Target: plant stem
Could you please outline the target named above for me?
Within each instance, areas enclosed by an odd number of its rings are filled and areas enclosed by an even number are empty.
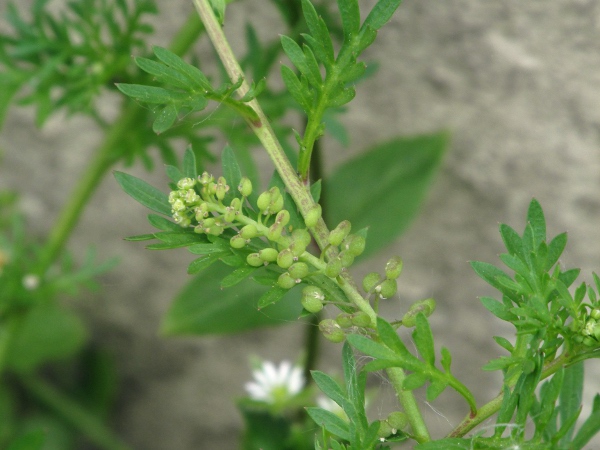
[[[82,174],[70,198],[57,219],[41,252],[36,269],[37,275],[43,275],[56,259],[64,247],[86,204],[106,174],[122,155],[115,151],[119,143],[136,124],[143,115],[143,110],[135,103],[129,101],[113,124],[107,131],[103,142],[96,151],[91,163]],[[171,51],[180,55],[185,53],[196,40],[203,28],[202,24],[197,17],[192,15],[184,24],[172,40],[170,47]]]
[[[84,408],[57,390],[51,385],[38,378],[30,377],[24,377],[19,380],[28,391],[42,403],[59,415],[72,426],[83,433],[90,441],[102,448],[108,450],[130,450],[130,447],[125,444],[106,427],[99,419]]]
[[[482,422],[497,412],[501,407],[505,392],[501,391],[495,398],[477,410],[476,415],[468,414],[463,420],[447,437],[462,437]],[[547,364],[541,373],[540,381],[552,375],[558,370],[569,362],[570,356],[567,352]],[[511,380],[507,380],[506,385],[511,389],[515,386],[519,377],[515,376]]]
[[[293,169],[257,100],[253,99],[248,104],[257,113],[258,121],[246,120],[253,131],[259,139],[276,168],[303,217],[307,215],[316,205],[308,189]],[[242,84],[237,93],[242,96],[249,91],[249,86],[242,70],[213,12],[208,0],[194,0],[194,4],[210,38],[232,82],[242,79]],[[429,440],[429,435],[413,393],[409,391],[402,390],[401,386],[404,375],[403,369],[397,369],[392,372],[397,382],[392,383],[397,393],[399,401],[411,416],[412,424],[416,437],[424,442]],[[368,301],[363,298],[349,272],[345,269],[337,279],[340,286],[350,300],[362,311],[368,314],[371,319],[371,327],[377,329],[377,315]],[[337,255],[337,250],[328,245],[329,230],[321,217],[316,225],[310,229],[319,248],[325,251],[327,257],[333,260]]]
[[[394,367],[386,370],[387,375],[395,390],[398,399],[407,415],[412,428],[414,438],[417,442],[422,443],[427,442],[431,440],[429,433],[415,398],[411,391],[405,390],[401,387],[406,376],[402,369]]]

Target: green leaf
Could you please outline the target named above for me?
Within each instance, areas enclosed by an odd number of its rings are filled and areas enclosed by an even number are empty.
[[[360,28],[360,12],[357,0],[338,0],[338,6],[340,13],[345,41],[350,42],[357,34]]]
[[[165,165],[165,171],[170,180],[174,183],[176,183],[182,179],[184,177],[182,173],[178,167],[171,165]]]
[[[511,353],[511,355],[514,350],[514,346],[506,339],[502,337],[498,336],[493,336],[493,338],[496,342],[499,345],[510,353]]]
[[[212,87],[204,74],[197,68],[187,63],[176,54],[162,47],[154,46],[153,51],[157,58],[165,64],[185,76],[189,81],[202,90],[212,92]]]
[[[44,447],[45,439],[45,433],[43,429],[36,429],[18,437],[10,444],[7,450],[40,450]]]
[[[564,369],[565,370],[558,408],[561,427],[570,421],[574,415],[579,413],[582,401],[584,378],[584,365],[582,361]],[[568,445],[572,439],[574,429],[573,427],[566,432],[561,440],[561,444]]]
[[[176,106],[173,104],[169,104],[161,109],[155,119],[152,126],[153,131],[157,134],[161,134],[173,126],[177,118],[178,112]]]
[[[452,359],[450,351],[445,347],[441,347],[441,353],[442,357],[441,360],[441,364],[444,369],[447,373],[451,373],[451,365]]]
[[[261,295],[268,289],[248,279],[243,280],[228,289],[222,289],[219,281],[231,273],[231,269],[221,263],[213,265],[193,278],[177,295],[165,316],[161,325],[161,333],[168,335],[187,335],[230,334],[261,327],[287,324],[291,321],[295,321],[302,309],[294,289],[290,290],[281,300],[263,311],[258,311],[257,302]]]
[[[416,327],[412,335],[415,344],[423,359],[428,365],[433,367],[435,363],[435,353],[433,337],[427,318],[423,313],[419,313],[416,317]]]
[[[150,104],[168,104],[174,101],[182,101],[188,99],[188,95],[180,92],[173,91],[158,87],[152,86],[133,84],[117,83],[116,86],[122,93],[139,101]]]
[[[500,224],[499,229],[502,238],[505,246],[509,253],[509,254],[518,256],[522,259],[524,259],[523,247],[521,238],[517,232],[512,228],[505,224]]]
[[[510,322],[517,320],[517,318],[505,305],[493,298],[489,297],[481,297],[480,300],[485,308],[489,310],[493,314],[497,317],[503,320]]]
[[[279,301],[284,297],[288,290],[278,287],[273,287],[266,292],[259,298],[258,303],[258,309],[260,310]]]
[[[542,242],[546,242],[546,224],[544,216],[543,211],[540,204],[536,199],[532,199],[529,206],[527,217],[527,222],[531,225],[534,237],[534,244],[536,248]]]
[[[185,90],[189,90],[193,89],[193,86],[188,78],[176,70],[164,64],[146,58],[138,57],[133,59],[139,68],[153,76],[154,79],[159,82],[168,85],[184,89]]]
[[[333,413],[318,407],[307,407],[306,410],[310,417],[316,422],[319,427],[324,427],[329,432],[345,440],[351,440],[348,423]]]
[[[242,414],[245,425],[245,431],[242,440],[242,450],[249,450],[259,449],[270,450],[280,450],[286,448],[286,443],[291,439],[291,423],[288,419],[281,415],[274,415],[253,405],[247,405],[239,401],[239,408]]]
[[[125,192],[141,204],[154,211],[167,216],[171,216],[171,207],[168,201],[168,195],[152,186],[140,179],[126,173],[115,171],[114,175],[117,181]]]
[[[421,372],[416,372],[407,376],[404,380],[402,384],[402,389],[411,391],[412,390],[417,389],[421,387],[426,383],[428,378],[427,375]]]
[[[414,448],[417,450],[469,450],[473,449],[473,439],[471,438],[466,439],[458,438],[446,438],[442,439],[428,442],[427,443],[419,444]],[[487,448],[486,446],[481,448]]]
[[[227,255],[229,253],[223,252],[216,253],[206,254],[192,261],[188,266],[187,273],[191,275],[196,274],[205,269],[217,261],[222,257]]]
[[[364,336],[356,334],[349,334],[347,337],[348,342],[354,347],[365,354],[375,358],[391,360],[398,360],[398,356],[393,351],[382,345],[377,343],[370,339]]]
[[[477,274],[479,276],[492,286],[508,296],[514,296],[513,290],[506,287],[498,281],[499,278],[511,280],[509,276],[504,272],[493,265],[485,262],[475,261],[471,261],[470,264],[473,269]]]
[[[303,36],[311,46],[315,52],[316,56],[327,66],[331,66],[334,62],[334,52],[333,45],[329,31],[323,19],[319,17],[314,7],[309,0],[302,0],[302,6],[303,14],[310,32],[312,36],[303,35]]]
[[[87,331],[80,319],[71,312],[51,304],[39,304],[31,309],[25,314],[10,343],[7,355],[7,363],[15,372],[30,373],[46,362],[66,359],[76,354],[82,347],[87,339]]]
[[[281,68],[281,75],[284,82],[289,93],[307,114],[311,111],[312,105],[310,97],[306,94],[306,90],[294,72],[288,66],[282,65]]]
[[[171,221],[164,217],[153,214],[148,214],[147,218],[150,224],[154,227],[160,230],[165,231],[182,232],[184,229],[179,225]]]
[[[182,166],[182,171],[184,176],[189,178],[196,179],[198,175],[196,156],[190,144],[186,149],[184,154]]]
[[[569,449],[577,450],[584,449],[586,444],[595,436],[600,432],[600,411],[595,411],[588,417],[582,425],[575,437],[571,443]]]
[[[373,8],[365,20],[362,26],[362,29],[370,28],[374,30],[380,29],[384,24],[390,20],[393,14],[400,4],[402,0],[379,0]]]
[[[338,404],[340,407],[344,407],[347,399],[346,394],[344,391],[334,379],[328,375],[320,371],[315,370],[311,371],[311,375],[316,384],[322,392]]]
[[[364,256],[369,255],[384,247],[406,230],[418,211],[440,163],[448,139],[445,133],[408,138],[398,138],[370,149],[368,152],[338,167],[328,180],[323,180],[325,202],[329,205],[330,223],[338,223],[345,219],[349,220],[355,229],[370,227],[369,238]]]
[[[449,383],[444,379],[433,379],[429,385],[426,390],[426,398],[428,402],[432,402],[445,390]]]
[[[246,279],[255,272],[258,268],[245,265],[238,268],[228,275],[224,277],[221,281],[221,288],[226,288],[234,286]]]
[[[282,35],[280,39],[281,39],[282,48],[294,66],[299,70],[301,74],[305,76],[309,83],[314,86],[319,86],[322,81],[318,66],[315,74],[314,67],[311,69],[307,63],[305,53],[296,42],[288,36]]]
[[[547,257],[545,270],[549,271],[559,259],[563,252],[566,246],[567,242],[567,232],[557,235],[548,245],[548,253]]]

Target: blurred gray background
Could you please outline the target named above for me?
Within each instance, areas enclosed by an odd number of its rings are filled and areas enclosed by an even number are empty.
[[[379,73],[359,86],[358,95],[343,118],[352,138],[349,149],[343,149],[334,141],[325,139],[326,159],[329,168],[372,144],[395,136],[449,130],[453,138],[439,175],[416,222],[394,246],[356,268],[357,275],[380,268],[391,255],[400,254],[406,263],[397,298],[385,305],[386,318],[399,318],[410,302],[431,296],[439,302],[431,323],[438,342],[453,351],[453,365],[466,385],[474,387],[480,405],[494,397],[499,387],[497,374],[483,373],[478,367],[503,353],[491,338],[492,334],[510,337],[512,331],[486,312],[477,297],[496,294],[470,270],[469,259],[496,263],[503,248],[497,227],[501,221],[522,230],[528,203],[535,196],[544,207],[551,236],[567,230],[570,238],[562,264],[581,267],[584,280],[591,281],[591,272],[600,268],[600,3],[594,0],[520,1],[445,0],[441,1],[406,0],[364,57],[381,63]],[[152,252],[135,243],[124,242],[121,237],[147,232],[146,211],[122,192],[112,177],[107,177],[87,209],[68,248],[81,255],[87,246],[95,244],[102,258],[119,255],[120,266],[102,278],[102,291],[72,301],[93,331],[93,339],[114,354],[120,369],[122,388],[115,419],[116,428],[133,448],[148,450],[235,449],[242,422],[233,401],[244,393],[242,384],[250,378],[249,354],[277,361],[299,357],[303,328],[295,325],[226,337],[163,339],[156,331],[172,297],[188,278],[184,271],[191,258],[186,251]],[[18,188],[31,233],[46,233],[102,135],[88,121],[55,115],[41,131],[33,126],[30,108],[13,108],[1,136],[0,188]],[[226,28],[238,53],[245,51],[240,33],[246,20],[254,22],[264,39],[281,32],[272,25],[278,14],[267,0],[245,0],[229,5]],[[466,414],[465,406],[450,392],[433,405],[424,407],[436,435],[442,436]],[[158,1],[162,13],[153,43],[163,45],[193,10],[190,0]],[[588,378],[586,416],[592,396],[600,389],[600,365],[587,363]],[[376,380],[385,396],[374,401],[372,416],[384,418],[390,405],[386,381]],[[318,368],[335,369],[341,347],[327,343]],[[160,186],[166,181],[161,169],[150,175],[137,168],[126,170]],[[20,1],[18,7],[26,9],[29,1]],[[203,44],[199,51],[211,58]],[[104,105],[109,113],[114,104]],[[0,0],[2,11],[8,2]],[[600,449],[600,442],[588,448]]]

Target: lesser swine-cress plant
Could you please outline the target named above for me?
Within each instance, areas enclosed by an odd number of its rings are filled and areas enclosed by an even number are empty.
[[[351,221],[342,220],[330,230],[323,218],[319,201],[320,185],[310,183],[310,161],[316,142],[325,133],[324,117],[328,109],[346,105],[355,96],[354,83],[364,73],[365,65],[356,59],[374,40],[378,31],[391,17],[401,0],[379,0],[361,23],[358,0],[338,0],[344,40],[336,54],[327,26],[309,0],[302,0],[302,10],[309,32],[302,35],[303,45],[284,35],[280,42],[294,68],[283,65],[280,72],[288,92],[308,117],[303,134],[296,133],[297,166],[293,167],[257,99],[265,81],[250,85],[228,44],[220,25],[225,13],[223,2],[193,1],[231,81],[215,89],[203,73],[164,48],[153,48],[157,61],[137,58],[135,63],[166,87],[120,84],[119,90],[140,102],[157,106],[153,130],[163,132],[175,124],[180,114],[204,108],[213,99],[236,110],[256,134],[277,170],[268,189],[261,191],[241,170],[232,148],[224,149],[222,174],[198,173],[192,150],[186,151],[182,169],[168,167],[171,190],[169,195],[121,171],[114,174],[125,191],[141,203],[168,218],[152,215],[149,221],[161,231],[130,238],[134,240],[159,239],[151,248],[186,247],[199,257],[189,265],[189,273],[198,273],[219,260],[232,268],[221,284],[227,288],[250,278],[268,287],[257,300],[259,310],[278,303],[291,289],[302,287],[296,298],[303,308],[301,316],[319,313],[324,308],[341,310],[337,318],[320,320],[319,329],[327,340],[343,344],[343,384],[321,371],[312,371],[312,378],[321,391],[340,407],[344,414],[316,405],[305,409],[321,431],[315,433],[314,449],[356,449],[388,448],[396,442],[412,442],[418,449],[525,448],[582,449],[600,428],[600,395],[595,396],[591,414],[575,432],[580,410],[584,360],[600,355],[600,278],[594,274],[595,287],[581,283],[573,294],[569,291],[580,271],[576,269],[563,270],[557,263],[566,245],[566,233],[548,240],[543,210],[536,200],[531,201],[523,234],[501,224],[500,232],[507,250],[500,259],[513,272],[512,276],[488,263],[472,262],[475,272],[499,291],[502,299],[482,298],[483,305],[497,317],[513,324],[517,332],[514,343],[500,337],[493,338],[509,355],[489,362],[483,370],[502,370],[504,380],[497,398],[479,407],[471,391],[452,374],[450,350],[442,346],[439,366],[428,318],[436,310],[433,298],[413,302],[400,320],[387,321],[378,314],[379,301],[394,296],[403,262],[393,256],[382,270],[368,274],[359,286],[348,269],[363,252],[368,239],[366,229],[357,229]],[[426,385],[426,400],[433,401],[449,386],[465,400],[467,416],[446,438],[433,439],[412,391]],[[399,408],[384,420],[369,421],[365,409],[365,392],[367,373],[384,370],[396,393]],[[269,404],[269,385],[286,398],[294,398],[298,389],[281,383],[274,366],[264,363],[273,376],[269,378],[259,370],[254,376],[264,382],[250,390],[255,399]],[[287,430],[271,439],[272,448],[302,448],[283,416],[267,425]],[[398,328],[413,328],[414,353],[399,339]],[[490,436],[483,431],[466,435],[495,413],[497,419]],[[359,367],[353,352],[357,351],[370,357],[372,361]],[[254,448],[250,439],[244,448]],[[525,425],[534,422],[530,433]]]

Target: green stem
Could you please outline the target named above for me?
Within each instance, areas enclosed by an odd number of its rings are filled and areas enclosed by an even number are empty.
[[[84,434],[92,442],[102,448],[108,450],[130,450],[130,447],[125,444],[106,427],[99,419],[84,408],[57,390],[51,385],[40,379],[32,377],[24,377],[19,380],[30,393],[42,403],[59,415],[72,426]]]
[[[42,251],[35,272],[40,275],[44,274],[62,251],[86,204],[106,174],[122,155],[115,151],[118,145],[143,116],[143,110],[136,104],[129,102],[125,108],[107,131],[103,142],[96,151],[92,161],[80,178],[70,198],[62,210],[53,227]],[[192,14],[171,41],[170,50],[177,54],[184,54],[196,40],[203,27],[197,17]]]
[[[397,397],[408,417],[412,428],[414,438],[417,442],[422,443],[427,442],[431,440],[427,427],[412,391],[405,390],[401,387],[406,376],[404,372],[401,368],[390,368],[386,370],[388,377],[396,392]]]
[[[477,414],[468,414],[463,420],[447,437],[462,437],[471,430],[494,414],[500,409],[504,396],[503,390],[492,400],[477,410]],[[558,370],[569,362],[570,355],[566,353],[546,364],[541,374],[540,381],[552,375]],[[518,381],[519,376],[514,376],[505,383],[511,390]]]

